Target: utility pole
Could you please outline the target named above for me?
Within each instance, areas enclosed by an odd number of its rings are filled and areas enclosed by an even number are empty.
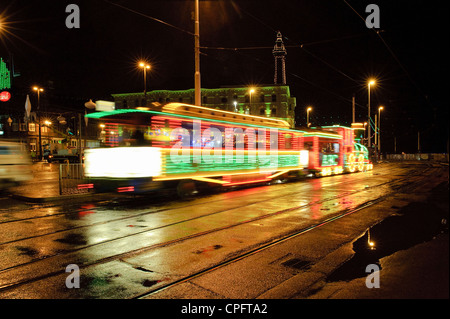
[[[78,113],[78,153],[80,164],[82,161],[82,154],[81,149],[82,151],[81,143],[82,139],[81,138],[82,130],[81,117],[81,113]]]
[[[398,153],[397,152],[397,148],[396,137],[394,137],[394,154]]]
[[[200,66],[200,43],[199,36],[200,38],[199,29],[199,0],[195,0],[195,12],[194,16],[195,22],[195,32],[194,36],[195,44],[195,96],[195,105],[201,106],[201,89]]]
[[[355,97],[353,94],[352,101],[352,123],[355,123]]]
[[[420,131],[418,131],[418,152],[420,155]]]

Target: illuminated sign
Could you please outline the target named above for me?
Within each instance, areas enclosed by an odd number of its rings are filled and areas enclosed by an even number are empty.
[[[0,101],[5,102],[6,102],[11,99],[11,94],[7,91],[4,91],[0,92]]]
[[[4,62],[2,58],[0,58],[0,90],[5,89],[10,89],[11,87],[11,83],[10,72],[7,67],[6,63]]]

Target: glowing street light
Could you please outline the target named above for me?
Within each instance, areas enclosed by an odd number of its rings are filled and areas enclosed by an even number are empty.
[[[368,83],[368,147],[372,146],[371,145],[371,128],[370,121],[371,117],[370,106],[370,94],[371,86],[374,86],[375,84],[375,80],[371,79],[370,79]]]
[[[146,82],[146,78],[147,70],[151,69],[150,68],[150,65],[145,62],[140,62],[139,65],[139,67],[143,69],[144,77],[144,92],[145,102],[146,100],[146,89],[147,87]]]
[[[309,113],[312,111],[312,107],[308,107],[307,110],[307,127],[310,127],[309,117]]]

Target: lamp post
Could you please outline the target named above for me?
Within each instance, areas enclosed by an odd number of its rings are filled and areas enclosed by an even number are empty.
[[[47,127],[47,140],[49,153],[51,150],[50,136],[50,132],[49,130],[50,126],[52,123],[51,121],[47,120],[45,120],[44,123]]]
[[[310,127],[309,118],[309,114],[311,110],[312,112],[312,107],[308,107],[307,110],[307,125],[308,129]]]
[[[371,145],[371,121],[370,102],[370,97],[371,85],[372,87],[375,83],[375,81],[373,80],[369,80],[368,85],[368,146],[370,149]]]
[[[146,84],[146,78],[147,70],[151,69],[150,68],[150,65],[144,62],[140,62],[139,65],[139,67],[143,69],[144,79],[144,95],[145,101],[147,101],[146,98],[147,85]],[[145,106],[144,104],[143,106]]]
[[[381,105],[378,109],[378,151],[380,154],[381,144],[381,111],[385,108],[382,106]]]
[[[38,124],[39,148],[39,155],[38,157],[41,162],[42,159],[42,144],[41,129],[41,125],[40,114],[41,116],[40,107],[40,92],[41,92],[45,91],[41,88],[36,86],[32,88],[34,89],[33,90],[37,92],[38,104],[37,110],[38,112]]]
[[[252,95],[255,91],[252,87],[249,91],[250,95],[249,104],[249,113],[251,113],[252,112],[251,107],[252,109]]]
[[[364,122],[364,139],[366,139],[366,130],[367,122]]]

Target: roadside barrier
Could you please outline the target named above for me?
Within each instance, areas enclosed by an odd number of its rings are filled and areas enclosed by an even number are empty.
[[[80,163],[62,163],[59,167],[59,189],[60,195],[77,194],[87,193],[93,191],[93,184],[89,183],[89,179],[84,175],[84,164]]]
[[[404,161],[433,161],[448,162],[449,158],[448,159],[448,154],[442,153],[417,153],[415,154],[387,154],[386,157],[387,160]]]

